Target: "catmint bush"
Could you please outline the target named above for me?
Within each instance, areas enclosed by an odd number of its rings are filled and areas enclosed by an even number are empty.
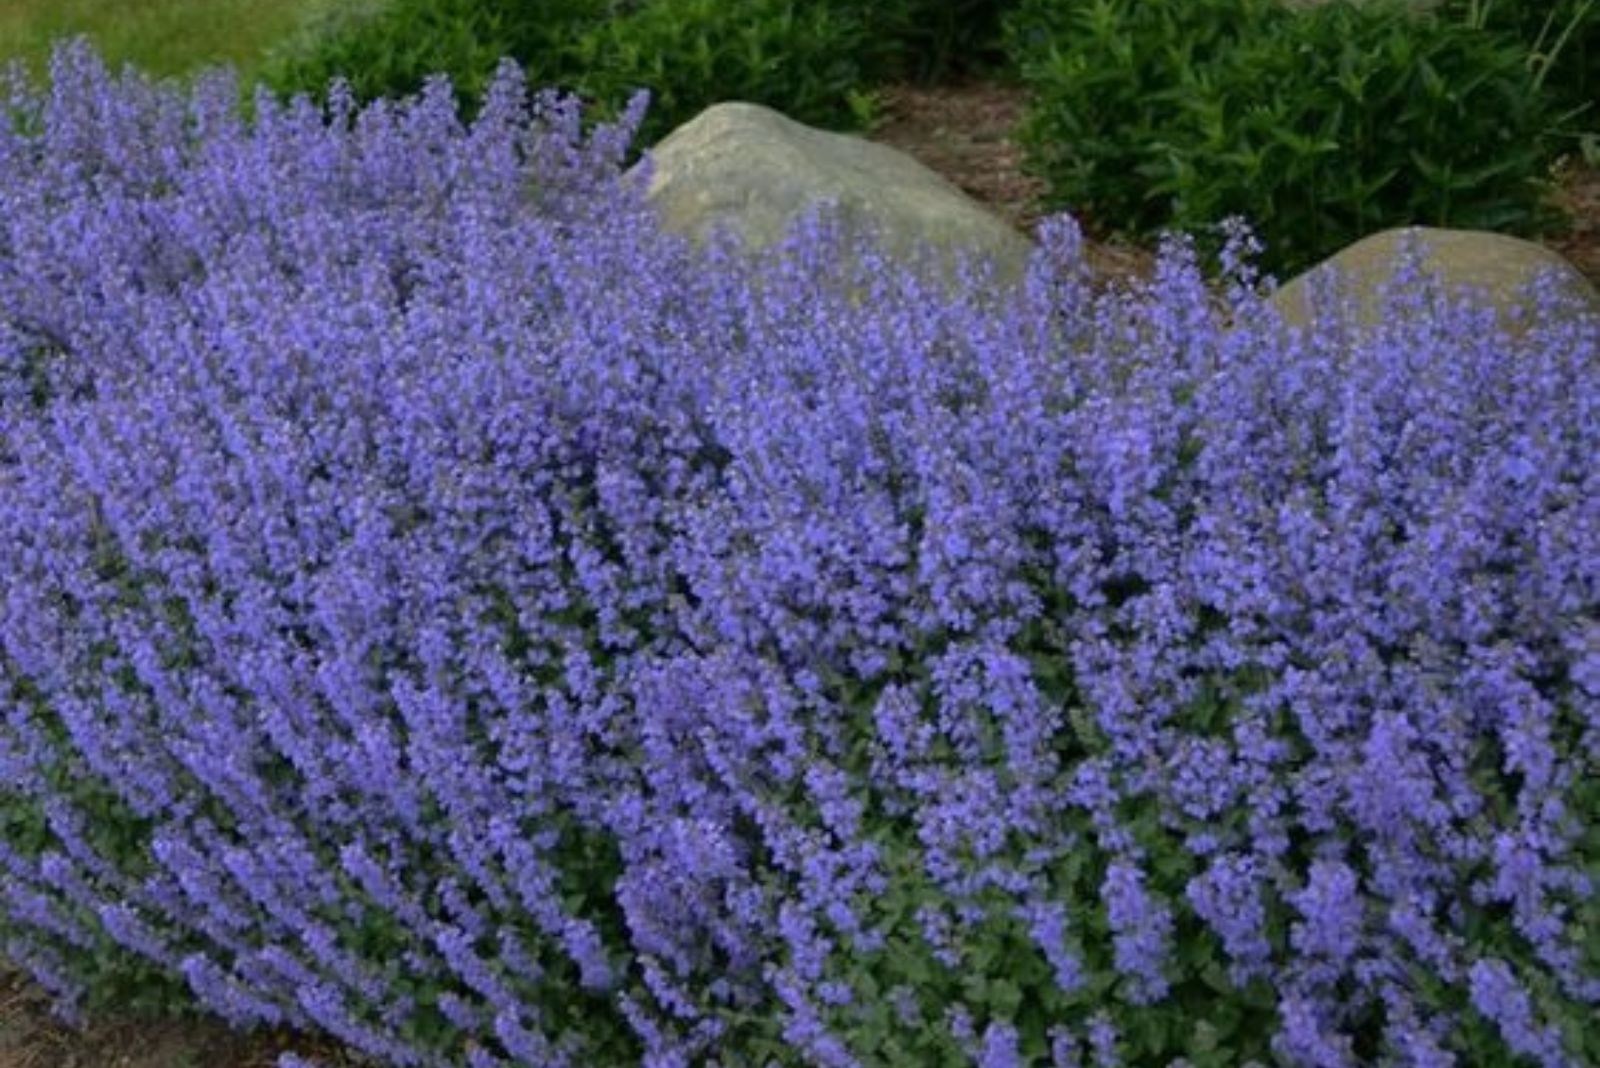
[[[1226,312],[1216,308],[1187,245],[1174,240],[1145,290],[1092,297],[1070,221],[1050,221],[1023,287],[999,299],[979,268],[952,294],[812,216],[754,266],[723,239],[700,251],[660,233],[619,163],[640,108],[584,141],[572,101],[528,93],[508,65],[467,127],[441,84],[402,104],[258,105],[246,126],[224,80],[184,97],[104,72],[84,50],[58,53],[51,91],[12,88],[0,146],[0,936],[67,1011],[152,974],[235,1023],[321,1029],[394,1066],[1580,1065],[1600,1059],[1590,1020],[1600,1004],[1600,768],[1600,323],[1544,286],[1521,332],[1406,267],[1374,332],[1287,331],[1232,241]]]

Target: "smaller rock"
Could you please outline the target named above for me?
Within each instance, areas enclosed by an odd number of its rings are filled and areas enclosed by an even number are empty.
[[[1388,230],[1363,238],[1280,287],[1269,299],[1288,325],[1305,327],[1314,320],[1320,323],[1331,310],[1320,303],[1313,309],[1313,280],[1332,271],[1340,293],[1354,303],[1357,325],[1368,329],[1375,324],[1381,309],[1381,295],[1402,260],[1408,239],[1418,240],[1423,271],[1437,276],[1446,293],[1454,294],[1463,289],[1477,290],[1493,304],[1502,325],[1514,334],[1524,329],[1508,316],[1513,307],[1531,308],[1526,289],[1545,271],[1554,272],[1557,289],[1571,298],[1578,315],[1587,311],[1600,317],[1600,294],[1577,269],[1556,253],[1538,244],[1491,232],[1409,227]]]

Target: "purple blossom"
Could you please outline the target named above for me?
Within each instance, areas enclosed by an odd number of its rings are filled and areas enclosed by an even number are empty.
[[[575,99],[532,92],[507,65],[469,125],[444,87],[362,109],[336,87],[326,109],[262,98],[248,123],[225,76],[184,91],[112,75],[76,45],[57,53],[50,88],[0,88],[0,433],[0,867],[7,953],[73,1009],[102,956],[164,968],[227,1019],[320,1029],[404,1064],[595,1063],[626,1045],[650,1066],[740,1062],[757,1046],[798,1065],[872,1062],[856,1024],[885,998],[907,1034],[954,1017],[932,992],[982,966],[1002,929],[1026,998],[1068,1006],[1045,1026],[969,1012],[956,1040],[980,1063],[1137,1061],[1147,1013],[1189,974],[1191,938],[1220,940],[1232,980],[1278,991],[1278,1030],[1250,1055],[1309,1065],[1460,1062],[1456,1015],[1469,1003],[1516,1053],[1550,1065],[1578,1060],[1551,1022],[1593,1014],[1600,980],[1583,946],[1596,858],[1584,795],[1600,737],[1600,328],[1544,283],[1528,331],[1513,338],[1406,267],[1377,330],[1282,330],[1233,245],[1220,302],[1179,240],[1142,290],[1093,293],[1070,220],[1049,220],[1023,285],[939,287],[815,212],[753,264],[726,235],[701,249],[663,233],[621,163],[644,101],[588,135]],[[435,1039],[405,1037],[426,989],[452,1026]],[[1129,997],[1089,1006],[1069,996],[1118,976]]]
[[[1292,902],[1302,918],[1293,925],[1291,940],[1297,950],[1308,957],[1323,960],[1341,972],[1361,950],[1365,923],[1363,903],[1356,874],[1344,863],[1336,861],[1317,861],[1312,865],[1305,888],[1293,895]]]
[[[1351,1068],[1358,1063],[1354,1058],[1351,1039],[1332,1030],[1326,1022],[1327,1009],[1317,1001],[1297,993],[1283,993],[1279,999],[1279,1012],[1283,1026],[1273,1041],[1274,1049],[1294,1063],[1323,1068]]]
[[[991,1022],[985,1029],[977,1062],[980,1068],[1021,1068],[1024,1063],[1019,1046],[1019,1036],[1015,1027],[1002,1022]]]
[[[1017,908],[1017,915],[1028,923],[1029,934],[1052,968],[1056,985],[1063,992],[1071,993],[1081,988],[1085,980],[1083,962],[1067,943],[1069,922],[1065,906],[1057,902],[1034,902]]]
[[[1196,914],[1216,932],[1231,960],[1230,974],[1240,986],[1264,971],[1272,948],[1265,936],[1266,914],[1264,904],[1265,883],[1259,862],[1250,856],[1226,855],[1217,857],[1204,873],[1191,880],[1186,890],[1187,897]]]
[[[1527,992],[1506,963],[1497,959],[1484,959],[1475,963],[1468,972],[1472,1007],[1493,1023],[1512,1051],[1532,1059],[1545,1068],[1554,1068],[1574,1063],[1565,1051],[1559,1029],[1553,1025],[1539,1025]]]
[[[1118,1049],[1119,1034],[1109,1015],[1102,1010],[1090,1017],[1088,1025],[1088,1044],[1091,1052],[1093,1068],[1119,1068],[1122,1062]]]
[[[1144,875],[1135,865],[1122,861],[1115,861],[1108,868],[1102,891],[1113,936],[1117,971],[1135,980],[1129,998],[1136,1004],[1149,1004],[1165,997],[1169,984],[1162,971],[1169,952],[1173,923],[1171,911],[1151,897],[1144,888]]]

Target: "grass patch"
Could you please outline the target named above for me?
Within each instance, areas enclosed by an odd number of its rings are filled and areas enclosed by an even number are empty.
[[[22,57],[37,76],[45,70],[53,41],[65,36],[87,34],[113,69],[130,62],[158,76],[183,76],[201,68],[227,62],[248,76],[264,60],[267,50],[331,0],[117,0],[11,0],[0,6],[0,58]]]

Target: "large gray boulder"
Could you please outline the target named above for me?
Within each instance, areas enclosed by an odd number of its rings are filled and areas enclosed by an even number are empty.
[[[764,250],[780,240],[803,212],[830,203],[848,234],[876,231],[895,260],[910,262],[924,241],[938,253],[939,272],[949,280],[957,253],[985,258],[994,266],[1000,287],[1021,279],[1033,247],[1030,240],[928,168],[902,152],[851,135],[828,132],[803,125],[768,107],[729,101],[708,108],[658,143],[649,154],[653,169],[647,193],[665,228],[702,244],[716,225],[729,224],[749,252]]]
[[[1516,334],[1523,328],[1509,316],[1513,307],[1530,308],[1526,289],[1545,271],[1552,272],[1557,290],[1570,297],[1577,314],[1600,315],[1600,294],[1572,264],[1544,246],[1498,233],[1417,227],[1386,230],[1361,239],[1279,288],[1269,299],[1288,325],[1306,326],[1335,312],[1346,297],[1352,302],[1356,327],[1371,328],[1381,312],[1381,294],[1402,261],[1408,239],[1416,240],[1424,271],[1437,276],[1447,294],[1473,289],[1493,305],[1502,326]],[[1317,296],[1316,280],[1332,274],[1335,300],[1324,302]]]

